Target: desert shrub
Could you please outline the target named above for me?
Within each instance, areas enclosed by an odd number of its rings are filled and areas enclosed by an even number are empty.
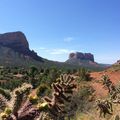
[[[71,69],[67,69],[66,72],[66,74],[71,74]]]
[[[47,75],[49,74],[50,70],[48,69],[44,69],[44,74]]]
[[[50,69],[50,72],[48,76],[49,78],[49,84],[53,84],[51,83],[55,82],[55,80],[59,77],[60,73],[58,72],[57,68],[54,67]]]
[[[50,87],[47,85],[43,83],[42,85],[41,83],[40,87],[39,85],[36,92],[37,96],[41,96],[48,95],[50,92]]]
[[[80,113],[90,110],[90,109],[93,105],[91,101],[90,103],[89,100],[90,96],[92,96],[92,93],[95,91],[89,86],[82,86],[76,93],[75,92],[71,102],[69,106],[69,110],[71,114],[68,115],[72,116],[71,115],[73,116],[74,114],[74,118],[76,113]]]
[[[81,70],[80,68],[78,72],[79,76],[78,82],[79,80],[79,82],[82,81],[90,81],[91,79],[90,74],[88,70],[84,68],[81,68]]]
[[[76,114],[79,113],[77,114],[83,113],[91,109],[93,105],[93,104],[94,103],[89,101],[90,95],[91,97],[94,90],[88,85],[81,85],[78,91],[74,93],[74,94],[70,103],[66,103],[66,106],[65,111],[68,111],[66,116],[66,120],[76,120]]]
[[[50,86],[53,82],[55,82],[58,77],[60,76],[61,72],[61,70],[56,69],[58,68],[53,67],[49,69],[45,69],[44,73],[41,73],[39,76],[39,84],[45,83],[46,84]]]
[[[23,83],[23,81],[18,79],[12,79],[14,80],[10,80],[4,84],[1,85],[2,88],[7,89],[13,90],[14,89],[19,86]]]
[[[77,69],[73,69],[72,71],[72,75],[73,74],[77,73]]]
[[[0,94],[1,94],[6,98],[9,100],[10,100],[11,96],[9,91],[7,90],[2,89],[4,88],[0,88]]]

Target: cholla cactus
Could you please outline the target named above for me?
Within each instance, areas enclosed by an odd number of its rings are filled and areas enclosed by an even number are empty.
[[[115,86],[112,82],[107,75],[103,75],[102,78],[103,85],[107,88],[110,95],[113,96],[118,92]]]
[[[16,119],[18,115],[18,111],[21,106],[21,105],[23,102],[27,97],[27,96],[32,88],[33,87],[29,84],[24,83],[21,87],[15,89],[11,94],[12,97],[11,100],[6,102],[6,105],[4,101],[4,105],[3,103],[1,104],[5,106],[3,107],[5,108],[6,106],[6,109],[3,110],[2,114],[1,112],[1,117],[6,120],[10,120],[15,117]],[[6,112],[6,110],[7,108],[7,111],[10,110],[11,110],[11,113]],[[4,100],[6,99],[3,99],[1,96],[2,100]],[[5,117],[6,115],[6,119]]]
[[[100,116],[99,117],[103,116],[102,115],[102,113],[105,118],[106,114],[108,114],[112,115],[113,110],[112,107],[112,102],[108,100],[102,100],[98,99],[96,102],[98,108],[96,108],[100,110]]]
[[[4,96],[0,94],[0,111],[4,110],[7,105],[7,100]]]
[[[43,99],[43,103],[40,103],[38,97],[35,95],[34,97],[32,94],[28,97],[30,91],[32,87],[32,86],[28,84],[24,84],[20,87],[16,89],[12,92],[12,98],[9,102],[8,100],[9,105],[7,107],[1,114],[1,119],[4,120],[44,120],[44,119],[46,115],[49,120],[54,120],[56,119],[61,120],[66,112],[64,109],[64,104],[65,102],[69,102],[71,101],[71,97],[73,92],[73,89],[77,87],[76,86],[74,83],[74,79],[71,77],[66,75],[62,75],[59,80],[55,83],[52,84],[53,93],[52,94],[52,98],[50,98],[46,96]]]
[[[59,117],[64,116],[64,113],[65,115],[66,111],[64,111],[64,103],[66,102],[70,102],[71,100],[71,96],[73,92],[74,88],[76,88],[76,85],[74,83],[74,78],[70,76],[65,75],[61,75],[59,79],[58,78],[57,82],[52,84],[53,91],[52,96],[52,98],[46,97],[48,96],[44,97],[44,100],[48,103],[48,107],[51,115],[52,114],[54,118],[55,119],[59,119]]]
[[[10,102],[10,106],[12,109],[13,113],[17,113],[15,112],[18,111],[19,107],[20,109],[21,104],[25,98],[25,96],[26,98],[32,88],[33,87],[29,84],[24,83],[21,87],[15,89],[12,94],[12,98]]]
[[[103,85],[108,88],[108,89],[110,93],[110,87],[112,84],[112,83],[109,78],[108,75],[103,75],[102,78]]]

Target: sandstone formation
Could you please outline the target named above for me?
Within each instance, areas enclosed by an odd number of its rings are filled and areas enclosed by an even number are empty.
[[[94,62],[94,55],[90,53],[87,53],[77,52],[75,53],[70,53],[69,58],[70,59],[72,59],[85,60]]]
[[[25,36],[23,33],[18,31],[19,32],[12,32],[1,34],[0,35],[0,44],[6,46],[11,47],[15,48],[13,47],[23,48],[21,47],[29,49],[29,45]]]
[[[0,45],[6,47],[13,49],[14,51],[24,55],[25,56],[27,56],[39,61],[42,61],[42,58],[37,55],[37,53],[35,53],[32,49],[32,52],[29,48],[29,44],[25,36],[22,32],[18,31],[16,32],[12,32],[1,34],[0,35]]]
[[[69,58],[66,62],[66,63],[79,66],[92,68],[92,67],[96,68],[100,67],[104,67],[104,66],[99,64],[94,61],[94,55],[90,53],[87,53],[78,52],[74,53],[70,53],[69,55]]]

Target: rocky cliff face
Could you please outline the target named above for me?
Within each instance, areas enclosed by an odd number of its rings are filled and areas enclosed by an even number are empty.
[[[83,67],[90,67],[90,68],[94,67],[95,68],[100,67],[100,65],[94,61],[94,55],[90,53],[87,53],[77,52],[75,53],[71,53],[69,54],[69,58],[66,62],[66,63],[74,65],[79,65]]]
[[[94,55],[90,53],[87,53],[77,52],[75,53],[70,53],[69,55],[69,59],[65,62],[69,64],[70,64],[84,67],[98,69],[96,70],[101,69],[103,69],[111,65],[102,64],[98,64],[100,63],[95,62],[94,57]]]
[[[29,48],[29,44],[24,34],[23,33],[18,31],[19,32],[12,32],[1,34],[0,35],[0,45],[6,47],[13,49],[14,51],[24,55],[32,58],[39,61],[42,61],[42,58],[37,55],[37,53],[35,53],[32,49],[32,52]]]
[[[0,44],[8,47],[14,48],[15,47],[20,48],[24,48],[29,49],[29,45],[25,36],[23,33],[18,31],[19,32],[12,32],[1,34],[0,35]]]
[[[69,58],[70,59],[72,59],[85,60],[94,62],[94,55],[90,53],[87,53],[77,52],[75,53],[70,53]]]

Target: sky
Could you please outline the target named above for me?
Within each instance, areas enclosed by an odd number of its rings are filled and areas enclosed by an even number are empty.
[[[76,52],[76,51],[94,54],[95,61],[101,63],[107,63],[111,64],[115,62],[120,59],[120,0],[0,0],[0,34],[8,32],[18,31],[22,31],[26,36],[31,50],[35,50],[39,55],[50,60],[61,61],[66,61],[68,58],[70,52]]]

